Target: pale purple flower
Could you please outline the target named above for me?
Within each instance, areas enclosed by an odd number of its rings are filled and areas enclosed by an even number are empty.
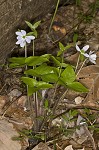
[[[93,53],[95,52],[90,51],[89,54],[85,53],[89,48],[89,45],[84,46],[81,50],[77,44],[76,45],[76,50],[78,51],[87,58],[89,58],[89,61],[93,63],[94,64],[96,64],[95,60],[96,62],[96,56],[97,58],[96,54]]]
[[[32,36],[27,35],[25,30],[20,30],[22,31],[18,31],[16,32],[17,38],[17,42],[15,43],[21,46],[19,47],[23,47],[27,44],[25,43],[30,43],[32,42],[30,41],[35,39],[35,36],[30,35]]]
[[[97,58],[96,54],[93,53],[95,52],[90,51],[88,56],[86,57],[90,59],[88,60],[94,64],[96,64],[95,60],[96,62],[96,56]]]
[[[84,52],[86,52],[89,48],[89,45],[84,46],[81,50],[77,44],[76,45],[76,50],[86,57],[88,57],[88,54]]]

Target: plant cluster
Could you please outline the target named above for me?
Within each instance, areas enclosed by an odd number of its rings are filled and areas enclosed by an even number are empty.
[[[78,74],[82,68],[87,59],[88,60],[92,63],[96,65],[96,54],[94,54],[94,52],[85,53],[89,49],[89,45],[84,46],[81,50],[77,44],[77,37],[73,36],[73,44],[67,44],[65,47],[60,41],[59,44],[59,50],[56,57],[51,54],[46,54],[39,56],[34,56],[35,52],[34,48],[35,38],[37,38],[37,33],[36,28],[40,25],[40,21],[36,22],[37,23],[32,24],[26,20],[26,24],[30,27],[31,31],[32,32],[26,33],[26,31],[24,30],[18,30],[16,33],[17,36],[17,40],[16,44],[20,45],[20,47],[24,48],[25,52],[25,57],[13,57],[9,59],[10,65],[8,66],[13,68],[20,67],[24,67],[25,69],[24,74],[21,78],[21,81],[26,85],[27,89],[27,96],[28,98],[33,95],[33,103],[31,104],[35,104],[29,107],[32,107],[30,108],[35,110],[35,116],[34,126],[32,132],[37,136],[38,134],[43,132],[44,136],[44,140],[46,136],[46,140],[48,138],[47,135],[46,127],[48,128],[47,129],[51,128],[52,121],[56,113],[56,110],[59,102],[63,99],[66,94],[66,91],[69,89],[79,92],[82,92],[87,93],[88,89],[76,79]],[[78,51],[80,55],[79,56],[76,67],[65,62],[64,59],[64,54],[70,47],[74,47]],[[42,93],[45,90],[50,88],[53,88],[54,90],[51,100],[46,99]],[[63,86],[66,90],[61,96],[58,100],[55,99],[56,91],[59,86]],[[31,56],[27,57],[27,44],[30,44],[32,41],[33,47],[33,56]],[[83,60],[83,63],[80,69],[78,71],[78,65],[80,60]],[[72,111],[71,110],[70,115],[74,116],[77,115],[77,111]],[[53,100],[53,108],[49,103],[49,101]],[[39,113],[40,109],[42,109],[44,113]],[[63,131],[63,127],[61,131],[63,132],[67,132],[67,130]],[[68,121],[72,120],[72,117],[70,120],[70,117]],[[42,134],[38,136],[40,137]],[[38,107],[40,106],[41,108]]]

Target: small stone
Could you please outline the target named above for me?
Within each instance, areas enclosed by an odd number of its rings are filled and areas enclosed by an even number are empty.
[[[81,104],[84,98],[79,96],[75,98],[75,103],[77,104]]]
[[[7,95],[11,98],[9,99],[12,100],[12,98],[20,96],[22,93],[22,92],[17,89],[14,89]]]

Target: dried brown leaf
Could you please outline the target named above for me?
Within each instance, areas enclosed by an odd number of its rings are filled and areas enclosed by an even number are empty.
[[[20,136],[18,134],[13,127],[13,124],[10,123],[5,120],[0,120],[0,149],[3,150],[21,150],[21,146],[19,142],[18,141],[14,141],[13,142],[12,137],[16,136]]]

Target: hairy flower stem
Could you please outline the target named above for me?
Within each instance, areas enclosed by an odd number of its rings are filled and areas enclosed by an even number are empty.
[[[53,23],[56,15],[59,4],[60,0],[57,0],[57,2],[54,14],[49,28],[49,35],[52,27],[52,25]]]
[[[33,57],[35,55],[34,50],[34,39],[33,41],[33,48],[32,46],[33,50]],[[34,66],[33,65],[33,67],[34,67]]]
[[[35,114],[34,125],[34,131],[37,132],[38,130],[38,120],[37,119],[38,115],[38,111],[39,107],[38,109],[39,104],[38,103],[38,98],[37,93],[36,91],[33,95],[34,103]],[[34,39],[33,41],[33,48],[32,46],[33,50],[33,57],[35,55],[34,46]],[[37,78],[33,76],[34,80],[35,79]],[[33,69],[35,69],[35,66],[33,66]],[[33,105],[30,107],[32,107],[32,111],[33,109]],[[31,112],[33,113],[33,111]]]
[[[75,70],[75,74],[78,68],[80,57],[80,56],[79,54],[77,61],[76,67]]]
[[[54,114],[57,108],[57,103],[63,100],[66,95],[68,91],[68,89],[67,89],[60,98],[61,99],[57,99],[56,107],[55,104],[53,108],[55,108],[53,110],[53,114]]]
[[[54,115],[56,109],[59,102],[59,99],[57,99],[57,101],[56,99],[52,110],[52,114]],[[53,96],[54,94],[53,99],[54,100],[56,93],[58,84],[56,82],[55,90]],[[62,69],[62,65],[60,65],[59,76],[60,79]],[[62,64],[64,60],[63,61],[64,57],[64,52],[62,55],[62,60],[61,64]]]
[[[28,107],[30,110],[30,102],[28,94],[28,84],[27,87],[27,101]],[[27,45],[25,43],[25,58],[27,58]],[[27,64],[25,67],[25,70],[27,70]]]
[[[50,112],[49,117],[50,115],[54,116],[57,108],[58,107],[58,103],[59,103],[61,99],[56,99],[53,107],[52,110],[52,112]],[[59,78],[60,78],[62,70],[62,64],[64,60],[64,52],[62,55],[62,61],[60,67],[59,74]],[[51,100],[54,100],[55,98],[56,93],[58,84],[56,82],[55,90],[53,95],[53,99]],[[50,117],[49,124],[49,128],[51,128],[51,123],[52,125],[53,116],[51,119]]]
[[[85,59],[80,68],[76,75],[76,77],[77,77],[84,65],[87,59]]]
[[[27,45],[25,43],[25,58],[27,58]],[[26,71],[27,69],[27,64],[25,67]]]
[[[50,119],[49,124],[49,128],[50,130],[51,126],[53,119],[55,115],[55,112],[57,108],[59,102],[63,100],[66,95],[68,91],[68,89],[67,89],[60,98],[61,99],[57,99],[52,111],[52,115],[54,116]]]

